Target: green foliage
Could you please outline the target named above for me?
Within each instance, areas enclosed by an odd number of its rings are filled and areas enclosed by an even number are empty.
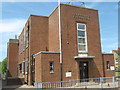
[[[0,74],[2,74],[2,63],[0,61]]]
[[[116,76],[120,76],[120,72],[116,72]]]
[[[7,65],[7,58],[5,58],[2,62],[2,72],[3,74],[6,73]]]

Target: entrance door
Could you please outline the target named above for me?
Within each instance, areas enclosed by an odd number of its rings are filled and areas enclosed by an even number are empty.
[[[88,62],[80,62],[79,66],[80,70],[80,79],[83,79],[88,78]]]

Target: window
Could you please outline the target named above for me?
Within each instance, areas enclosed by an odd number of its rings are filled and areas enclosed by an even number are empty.
[[[32,72],[35,72],[35,58],[33,58],[32,63]]]
[[[116,58],[115,63],[116,64],[118,64],[118,58]]]
[[[50,73],[54,73],[54,62],[52,60],[50,63]]]
[[[23,60],[22,65],[22,72],[24,75],[25,71],[25,62]]]
[[[27,31],[29,31],[27,26],[25,34],[25,45],[27,49],[28,45],[28,36],[29,32]]]
[[[77,33],[78,43],[78,52],[87,52],[87,46],[86,33],[86,25],[82,23],[77,23],[77,31],[78,35]]]
[[[21,74],[22,71],[22,64],[19,64],[19,70]]]
[[[28,60],[26,60],[25,63],[25,74],[28,74]]]
[[[108,70],[110,69],[110,61],[106,61],[106,65]]]

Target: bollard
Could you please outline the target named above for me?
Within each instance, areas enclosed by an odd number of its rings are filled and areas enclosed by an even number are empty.
[[[104,78],[100,77],[100,88],[104,88],[103,87],[102,79]]]

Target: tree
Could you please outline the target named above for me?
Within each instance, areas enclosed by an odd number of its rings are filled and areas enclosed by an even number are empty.
[[[6,73],[7,65],[7,58],[5,58],[4,60],[3,58],[2,65],[2,72],[3,74]]]

